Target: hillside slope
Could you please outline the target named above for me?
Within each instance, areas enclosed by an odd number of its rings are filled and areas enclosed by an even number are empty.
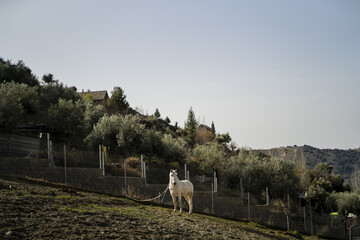
[[[258,150],[271,156],[283,158],[294,162],[302,166],[306,166],[308,169],[312,169],[319,163],[330,163],[333,167],[333,173],[342,175],[345,179],[349,179],[350,174],[353,172],[360,163],[360,150],[358,149],[341,150],[337,149],[320,149],[316,148],[306,145],[302,146],[284,147],[279,148],[275,148],[267,150]]]
[[[21,180],[13,178],[5,180],[0,178],[0,239],[7,239],[297,239],[281,231],[258,228],[253,224],[227,220],[198,214],[174,213],[172,209],[139,204],[124,198],[118,198],[75,190],[70,188],[37,181]],[[318,239],[314,237],[304,237],[304,239]]]

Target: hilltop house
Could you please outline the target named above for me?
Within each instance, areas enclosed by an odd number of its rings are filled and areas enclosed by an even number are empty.
[[[103,91],[91,91],[83,92],[85,91],[79,92],[77,93],[81,95],[81,97],[84,97],[89,94],[92,96],[94,103],[99,104],[103,104],[104,106],[109,98],[108,94],[106,90],[101,90]]]

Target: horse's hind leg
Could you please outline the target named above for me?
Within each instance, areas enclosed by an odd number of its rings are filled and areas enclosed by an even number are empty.
[[[176,212],[177,204],[176,200],[176,196],[173,196],[171,195],[173,201],[174,207],[174,212]]]
[[[189,193],[187,197],[188,198],[189,210],[189,214],[191,214],[193,210],[193,193]]]

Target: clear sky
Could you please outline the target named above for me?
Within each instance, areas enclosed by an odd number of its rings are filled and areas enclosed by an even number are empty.
[[[14,61],[23,60],[39,78],[48,72],[68,86],[76,86],[78,90],[107,90],[110,94],[114,86],[120,86],[124,90],[131,107],[141,109],[143,113],[153,114],[157,107],[164,119],[167,115],[173,124],[177,121],[182,128],[191,105],[199,122],[210,125],[213,120],[217,132],[224,133],[228,132],[237,145],[263,149],[282,146],[306,144],[321,148],[337,148],[344,149],[360,147],[360,0],[195,0],[103,0],[16,0],[0,0],[0,57]]]

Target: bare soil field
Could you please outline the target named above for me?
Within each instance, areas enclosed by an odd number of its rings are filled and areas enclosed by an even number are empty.
[[[282,231],[259,227],[254,224],[223,219],[205,215],[174,212],[170,208],[148,205],[144,205],[128,199],[87,192],[61,185],[56,185],[36,180],[0,177],[0,239],[318,239],[317,237],[292,234]]]

